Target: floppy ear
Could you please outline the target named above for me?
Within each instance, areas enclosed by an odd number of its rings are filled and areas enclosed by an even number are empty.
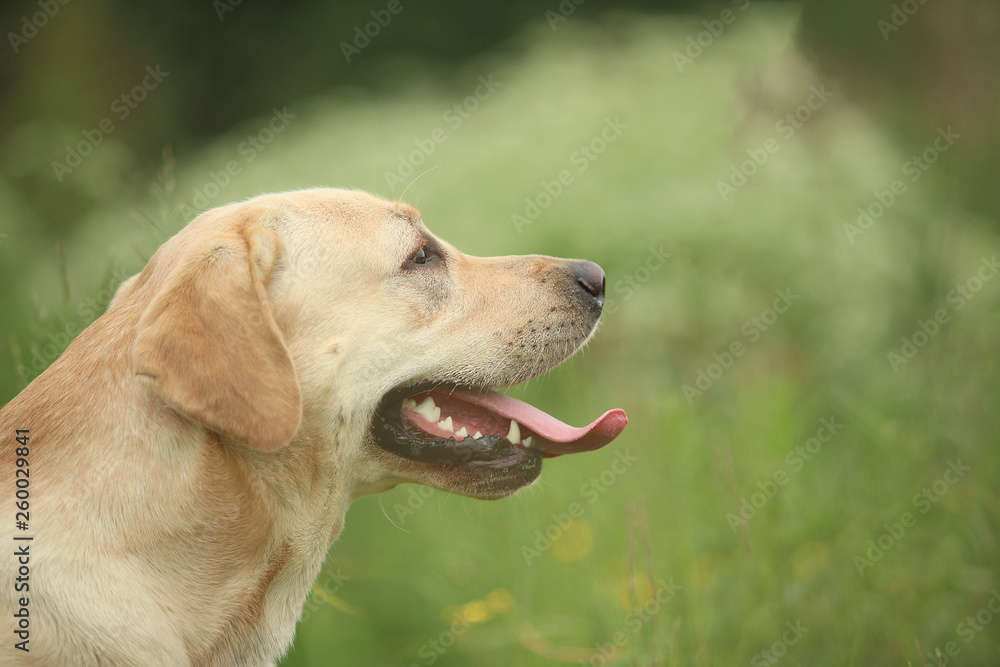
[[[283,258],[284,246],[274,233],[256,225],[241,233],[211,238],[189,246],[139,320],[132,356],[134,371],[174,410],[230,439],[264,451],[275,451],[288,443],[297,431],[302,415],[300,389],[291,358],[271,312],[266,286],[276,263]]]

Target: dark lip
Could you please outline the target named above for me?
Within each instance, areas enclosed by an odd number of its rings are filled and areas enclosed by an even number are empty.
[[[440,388],[457,388],[483,392],[487,388],[433,381],[402,386],[387,393],[374,413],[370,428],[376,444],[381,448],[403,458],[447,468],[467,467],[516,472],[520,469],[532,479],[539,473],[543,457],[540,451],[515,445],[504,436],[488,434],[478,439],[466,438],[459,442],[453,437],[446,439],[435,437],[429,434],[416,435],[406,429],[402,423],[401,406],[403,398]]]

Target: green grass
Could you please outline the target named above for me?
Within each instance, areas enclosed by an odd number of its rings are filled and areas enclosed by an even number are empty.
[[[954,203],[947,153],[852,244],[843,229],[895,179],[909,157],[894,147],[887,133],[837,92],[791,138],[781,138],[774,123],[804,102],[820,79],[794,47],[795,14],[755,5],[681,74],[671,56],[702,28],[698,20],[617,18],[601,29],[573,18],[552,33],[543,19],[512,48],[467,68],[450,88],[416,79],[393,96],[371,97],[355,92],[287,104],[297,118],[249,163],[237,148],[268,119],[236,129],[195,156],[180,155],[159,196],[128,202],[108,191],[106,208],[65,240],[69,278],[61,280],[58,255],[18,207],[16,195],[0,183],[0,199],[10,214],[0,221],[7,326],[13,351],[23,357],[80,318],[78,305],[103,287],[109,265],[135,271],[146,254],[184,222],[174,211],[234,159],[242,168],[211,206],[268,191],[323,185],[358,187],[394,198],[384,175],[438,126],[448,135],[416,173],[435,166],[407,189],[431,229],[471,254],[542,253],[598,260],[609,275],[609,306],[601,330],[583,354],[515,392],[572,424],[584,424],[609,407],[625,407],[631,422],[620,440],[598,452],[548,461],[541,483],[511,499],[486,503],[408,486],[354,503],[325,570],[345,578],[316,600],[284,665],[545,665],[602,661],[601,649],[617,638],[628,644],[608,664],[704,665],[771,664],[759,653],[782,640],[788,622],[808,629],[778,662],[784,665],[931,665],[934,649],[955,641],[959,664],[988,664],[1000,650],[1000,621],[970,636],[958,626],[985,606],[998,582],[998,387],[995,358],[1000,326],[1000,280],[990,280],[959,310],[947,296],[1000,247],[995,232]],[[716,183],[772,136],[780,149],[726,202]],[[913,359],[894,372],[887,357],[942,307],[951,317]],[[455,130],[442,117],[491,72],[503,84]],[[860,576],[854,560],[906,511],[915,518],[902,537]],[[520,233],[511,219],[565,169],[574,181]],[[745,526],[732,530],[727,517],[780,471],[785,480]],[[971,469],[926,511],[912,499],[959,460]],[[736,341],[745,350],[702,394],[689,399],[684,390]],[[599,135],[610,117],[628,127],[580,172],[573,153]],[[794,455],[830,417],[844,426],[807,461]],[[766,317],[778,290],[791,290],[798,299],[764,331],[751,318]],[[656,592],[658,580],[681,587],[652,614],[633,612]],[[530,564],[523,554],[547,528],[561,535]],[[5,372],[6,399],[21,387],[10,360]],[[620,474],[608,471],[624,451],[637,460]],[[671,257],[651,272],[646,263],[661,246]],[[571,525],[560,516],[576,503],[583,511]],[[447,635],[456,611],[471,621]],[[434,653],[431,640],[454,645]]]

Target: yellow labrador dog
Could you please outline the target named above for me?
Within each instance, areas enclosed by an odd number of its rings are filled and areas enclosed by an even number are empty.
[[[104,315],[82,333],[53,365],[0,411],[0,489],[9,515],[21,501],[23,526],[4,516],[0,533],[8,555],[0,557],[1,664],[49,666],[269,665],[289,647],[305,600],[353,499],[411,481],[480,499],[502,498],[536,480],[544,457],[598,448],[616,437],[628,422],[622,410],[610,411],[585,428],[573,428],[526,404],[491,390],[537,377],[575,352],[594,334],[604,299],[604,273],[595,263],[538,256],[480,258],[465,255],[428,232],[415,208],[358,192],[324,189],[264,196],[205,212],[162,246],[141,273],[124,282]]]

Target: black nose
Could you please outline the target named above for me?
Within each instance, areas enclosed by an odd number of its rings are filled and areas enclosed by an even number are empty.
[[[597,264],[593,262],[583,260],[579,260],[572,263],[572,271],[578,282],[587,292],[597,300],[599,305],[603,305],[605,293],[605,274],[602,268]]]

